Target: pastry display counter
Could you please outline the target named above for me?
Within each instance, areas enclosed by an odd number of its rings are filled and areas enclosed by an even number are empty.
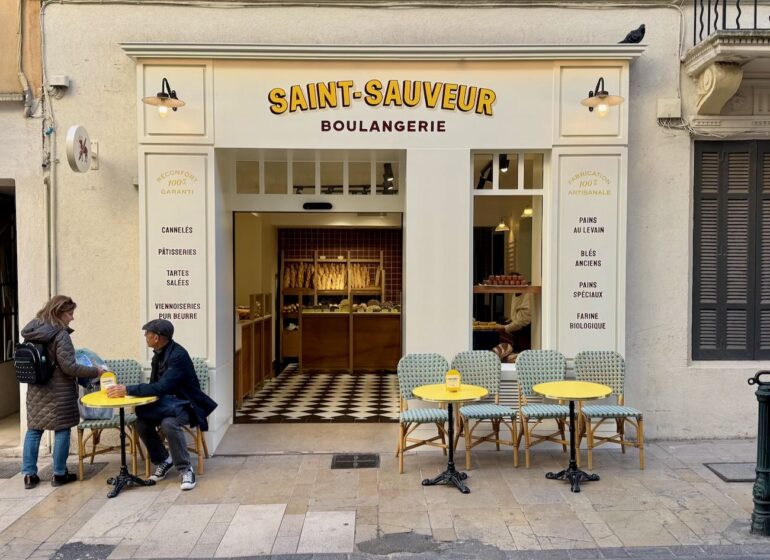
[[[281,358],[297,360],[301,371],[324,370],[395,370],[401,354],[401,320],[399,303],[385,302],[385,270],[382,250],[378,259],[352,258],[350,252],[333,257],[321,255],[314,250],[314,258],[289,259],[282,254],[280,312]]]

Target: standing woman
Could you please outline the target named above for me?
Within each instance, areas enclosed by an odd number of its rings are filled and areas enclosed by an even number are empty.
[[[101,373],[103,369],[78,364],[75,359],[75,350],[71,340],[69,324],[73,321],[76,304],[71,298],[63,295],[55,295],[22,330],[21,334],[26,341],[44,344],[48,358],[56,365],[51,378],[45,385],[30,384],[27,389],[26,403],[28,427],[24,441],[22,470],[26,490],[33,488],[41,481],[37,474],[37,463],[40,441],[44,430],[53,430],[55,434],[53,454],[53,473],[52,486],[58,486],[74,481],[77,475],[67,472],[66,461],[69,453],[71,428],[79,423],[78,394],[77,377],[94,378]]]

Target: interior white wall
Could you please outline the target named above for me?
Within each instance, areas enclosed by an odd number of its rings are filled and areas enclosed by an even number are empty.
[[[406,206],[404,220],[404,352],[438,352],[451,361],[456,352],[470,349],[470,265],[472,217],[471,196],[468,180],[470,173],[470,159],[468,150],[409,150],[407,154],[406,183]]]
[[[262,288],[264,273],[263,266],[263,221],[261,217],[255,216],[251,213],[235,213],[235,220],[235,305],[240,306],[249,306],[250,302],[249,295],[262,293]]]

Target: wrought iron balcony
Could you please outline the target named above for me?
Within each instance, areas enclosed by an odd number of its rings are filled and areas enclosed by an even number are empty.
[[[764,29],[770,29],[770,6],[767,2],[732,0],[693,0],[694,25],[693,30],[693,46],[703,41],[713,34],[722,31],[748,31]]]

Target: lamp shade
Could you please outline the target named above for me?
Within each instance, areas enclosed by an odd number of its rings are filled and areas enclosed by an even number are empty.
[[[533,215],[533,208],[530,206],[526,206],[528,207],[525,207],[521,215],[521,218],[531,218]]]
[[[185,106],[185,102],[181,100],[169,97],[168,94],[163,94],[159,93],[154,96],[150,96],[142,98],[142,102],[148,105],[155,106],[164,106],[170,108],[176,108],[180,107]]]
[[[504,218],[501,218],[499,224],[495,227],[495,232],[506,232],[510,230],[509,226],[506,224]]]

